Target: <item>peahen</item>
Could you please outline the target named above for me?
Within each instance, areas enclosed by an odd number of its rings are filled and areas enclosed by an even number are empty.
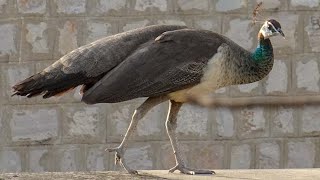
[[[271,19],[264,22],[258,34],[258,46],[254,52],[249,52],[224,36],[210,31],[191,29],[184,26],[164,25],[156,25],[133,30],[107,37],[76,49],[64,56],[53,64],[42,71],[14,85],[14,95],[31,97],[43,94],[43,98],[59,95],[69,90],[81,85],[82,101],[88,104],[103,103],[115,103],[141,97],[148,97],[146,101],[134,111],[131,122],[123,139],[119,146],[108,150],[116,153],[115,159],[128,173],[138,173],[126,165],[124,158],[125,149],[129,138],[136,128],[139,120],[153,107],[165,101],[170,101],[168,116],[165,124],[172,146],[177,165],[168,171],[173,172],[177,170],[187,174],[215,173],[211,170],[194,169],[187,167],[182,158],[175,130],[177,126],[177,115],[183,103],[188,103],[190,98],[203,96],[219,88],[231,85],[251,83],[260,80],[266,76],[272,68],[274,59],[272,46],[269,37],[279,35],[284,36],[278,21]]]

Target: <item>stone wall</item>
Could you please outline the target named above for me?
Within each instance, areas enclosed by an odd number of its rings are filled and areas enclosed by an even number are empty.
[[[104,148],[118,145],[128,125],[131,113],[143,100],[137,100],[116,104],[95,105],[89,106],[79,102],[78,90],[69,93],[65,96],[46,100],[39,98],[28,99],[17,97],[10,97],[12,85],[18,81],[41,70],[71,50],[99,38],[139,27],[155,24],[182,24],[192,27],[211,30],[224,34],[247,49],[253,50],[256,45],[256,35],[260,26],[251,26],[251,13],[256,2],[244,0],[15,0],[0,0],[0,94],[0,171],[6,172],[27,171],[32,172],[49,171],[115,170],[113,155],[103,152]],[[221,168],[287,168],[320,167],[320,111],[318,106],[280,107],[261,106],[255,107],[206,109],[185,105],[179,115],[178,132],[185,155],[190,166],[216,169]],[[215,95],[235,97],[315,95],[319,94],[320,76],[319,70],[320,40],[320,0],[265,0],[262,19],[273,17],[281,22],[286,39],[272,38],[275,52],[275,65],[269,76],[259,82],[246,85],[228,87],[217,91]],[[168,105],[166,103],[154,109],[140,123],[134,140],[126,154],[128,163],[135,169],[166,169],[174,165],[171,148],[165,131],[164,124]]]

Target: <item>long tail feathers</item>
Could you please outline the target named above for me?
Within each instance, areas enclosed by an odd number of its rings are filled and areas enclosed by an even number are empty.
[[[17,95],[21,96],[25,96],[29,98],[43,94],[43,98],[48,98],[52,96],[59,95],[60,95],[74,88],[74,87],[66,85],[62,83],[60,78],[48,79],[45,74],[38,73],[18,83],[12,87],[14,91],[12,95],[13,96]]]

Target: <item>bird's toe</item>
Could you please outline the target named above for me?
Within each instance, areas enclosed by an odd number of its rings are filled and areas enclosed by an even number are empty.
[[[180,165],[176,165],[176,166],[170,169],[169,172],[172,173],[177,170],[179,170],[181,173],[186,174],[192,175],[199,174],[214,174],[216,173],[212,170],[204,169],[198,169],[190,168]]]

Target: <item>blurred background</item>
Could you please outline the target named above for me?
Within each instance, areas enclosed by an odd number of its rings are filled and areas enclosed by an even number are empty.
[[[114,154],[105,152],[104,148],[117,146],[121,142],[133,111],[144,99],[115,104],[86,105],[80,102],[79,90],[73,91],[62,97],[47,99],[10,97],[12,85],[21,80],[43,69],[71,50],[100,38],[135,28],[156,24],[174,24],[215,31],[228,37],[248,50],[254,50],[257,43],[257,34],[261,24],[252,25],[252,12],[257,2],[253,0],[13,0],[0,0],[0,163],[0,172],[16,172],[116,170],[114,163]],[[285,106],[274,106],[266,105],[207,109],[185,104],[179,114],[178,127],[179,137],[188,164],[192,167],[216,169],[225,168],[305,168],[320,167],[320,107],[315,105],[307,105],[293,106],[289,104]],[[259,20],[263,21],[273,17],[281,23],[286,39],[272,38],[275,56],[275,63],[270,75],[259,82],[220,89],[213,95],[217,97],[244,97],[249,99],[253,97],[274,97],[285,96],[294,98],[299,95],[308,96],[319,95],[320,75],[319,68],[320,56],[320,0],[264,0]],[[164,103],[151,111],[140,123],[135,136],[126,153],[128,164],[137,169],[167,169],[173,167],[175,163],[164,125],[168,104]]]

